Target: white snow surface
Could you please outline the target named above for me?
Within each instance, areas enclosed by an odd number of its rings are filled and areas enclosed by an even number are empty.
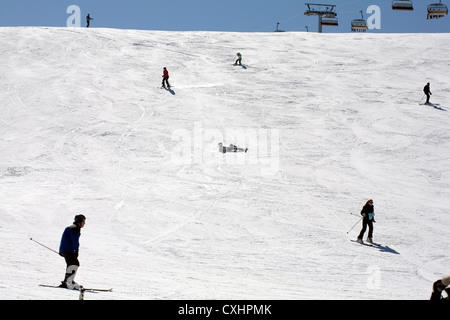
[[[86,287],[114,288],[110,293],[86,294],[85,299],[208,299],[297,300],[322,299],[429,299],[433,282],[450,273],[450,55],[450,34],[369,34],[174,32],[103,29],[22,27],[0,29],[0,291],[1,299],[78,299],[76,291],[38,287],[41,284],[59,284],[65,273],[64,259],[29,239],[33,239],[57,251],[63,230],[78,212],[88,216],[80,238],[80,267],[75,280]],[[359,212],[369,197],[375,202],[374,240],[383,246],[376,248],[352,243],[360,231]],[[218,142],[250,148],[247,153],[218,153]],[[420,104],[426,82],[430,82],[434,106]],[[172,92],[160,88],[163,66],[169,69]],[[245,67],[233,66],[238,51],[242,54]]]

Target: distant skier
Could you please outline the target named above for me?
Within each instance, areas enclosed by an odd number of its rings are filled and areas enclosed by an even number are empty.
[[[430,90],[430,84],[429,81],[423,89],[423,91],[427,97],[426,103],[424,104],[429,104],[430,97],[432,94]]]
[[[450,286],[450,275],[438,280],[433,283],[433,290],[431,295],[430,300],[450,300],[450,287],[448,288],[446,287]],[[442,292],[445,290],[447,294],[447,298],[444,299],[442,296]]]
[[[67,265],[64,279],[61,284],[60,287],[71,289],[80,289],[81,286],[74,281],[74,279],[80,264],[78,260],[79,244],[79,240],[81,233],[81,228],[83,228],[85,224],[86,217],[81,214],[75,216],[73,224],[65,229],[62,236],[60,245],[59,254],[64,257]]]
[[[223,153],[230,152],[245,152],[245,154],[248,150],[248,148],[242,148],[235,146],[237,145],[232,144],[231,143],[229,147],[223,146],[223,142],[221,142],[218,144],[219,148],[219,152]]]
[[[90,25],[90,21],[94,19],[90,17],[90,14],[88,14],[86,18],[87,23],[87,27],[88,29]]]
[[[237,55],[237,59],[234,65],[243,65],[241,64],[242,58],[242,56],[239,52],[235,55]]]
[[[166,88],[165,84],[167,84],[167,87],[170,88],[170,85],[168,81],[169,77],[169,75],[168,71],[165,66],[163,69],[163,76],[162,74],[163,79],[162,83],[162,87]]]
[[[361,231],[357,239],[357,242],[362,243],[363,243],[363,237],[365,232],[367,228],[368,225],[369,227],[369,231],[368,236],[366,240],[367,242],[372,243],[373,233],[373,222],[375,222],[374,215],[375,217],[374,211],[373,200],[369,199],[365,204],[362,209],[361,212],[363,224],[362,230]]]

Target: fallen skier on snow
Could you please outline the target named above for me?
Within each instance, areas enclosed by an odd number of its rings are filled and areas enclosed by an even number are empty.
[[[223,143],[221,142],[218,144],[219,148],[219,152],[223,153],[230,152],[245,152],[245,154],[248,150],[248,148],[242,148],[235,146],[237,145],[230,144],[230,146],[229,147],[223,146]]]

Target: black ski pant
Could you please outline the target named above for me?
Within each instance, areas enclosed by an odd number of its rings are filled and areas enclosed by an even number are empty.
[[[165,86],[166,83],[168,88],[169,86],[170,88],[170,85],[168,81],[169,77],[163,77],[162,86]]]
[[[358,237],[360,239],[362,239],[367,229],[367,225],[369,228],[368,238],[372,238],[373,234],[373,221],[368,219],[370,218],[367,216],[363,218],[362,225],[362,229]]]
[[[430,98],[430,94],[428,93],[426,93],[427,98],[426,102],[428,105]]]
[[[65,281],[76,272],[77,269],[80,265],[78,258],[78,253],[66,252],[64,252],[59,255],[63,256],[66,262],[66,271],[64,281]]]

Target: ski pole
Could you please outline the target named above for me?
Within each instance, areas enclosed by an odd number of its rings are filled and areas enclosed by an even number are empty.
[[[358,221],[347,233],[347,234],[361,221],[363,217],[361,217]]]
[[[59,253],[52,249],[46,246],[35,240],[31,238],[29,239],[32,241],[33,241],[38,244],[51,251],[59,255]]]

